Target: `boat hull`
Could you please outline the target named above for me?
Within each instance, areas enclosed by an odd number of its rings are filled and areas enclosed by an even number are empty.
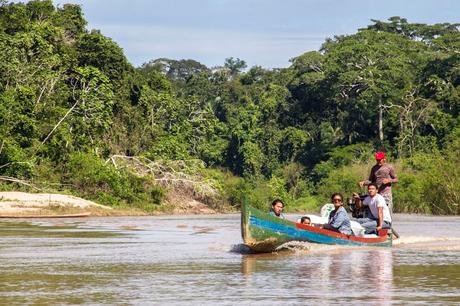
[[[241,225],[242,237],[245,245],[255,252],[272,252],[284,243],[292,241],[303,241],[322,244],[331,244],[355,246],[369,246],[390,247],[392,244],[392,235],[385,230],[379,232],[379,236],[374,238],[367,238],[343,234],[311,226],[298,223],[276,217],[243,203],[241,214]]]

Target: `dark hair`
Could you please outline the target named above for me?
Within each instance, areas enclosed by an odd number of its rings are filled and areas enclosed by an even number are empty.
[[[370,186],[374,186],[378,191],[378,187],[377,184],[373,183],[369,183],[368,185],[368,189]]]
[[[335,196],[340,196],[342,203],[343,201],[343,197],[341,193],[333,193],[331,197],[331,200],[332,202]]]
[[[272,203],[271,205],[274,206],[278,203],[281,203],[283,206],[284,208],[284,203],[279,199],[275,199]]]
[[[310,217],[306,216],[302,216],[304,217],[301,217],[300,223],[302,223],[306,220],[309,220],[311,223],[311,221]]]

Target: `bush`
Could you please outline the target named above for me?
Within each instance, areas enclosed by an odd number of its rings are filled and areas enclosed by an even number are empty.
[[[333,149],[327,154],[329,158],[325,161],[322,161],[315,165],[311,175],[314,180],[318,181],[328,176],[335,169],[349,165],[362,163],[368,161],[370,156],[372,156],[372,146],[368,144],[363,143],[354,144],[342,147],[337,147]]]
[[[262,210],[267,210],[272,200],[270,195],[270,191],[266,180],[262,178],[244,178],[233,175],[231,172],[219,169],[206,169],[205,174],[213,179],[217,181],[219,191],[222,197],[222,201],[235,207],[239,208],[242,203],[245,202]]]
[[[421,179],[421,175],[408,168],[407,168],[399,173],[398,174],[398,182],[393,189],[393,197],[394,211],[400,212],[411,213],[431,213],[431,207],[423,195],[424,183]]]
[[[281,169],[268,180],[262,177],[256,177],[238,178],[227,181],[225,190],[227,197],[232,203],[237,205],[245,201],[253,206],[267,212],[270,207],[271,202],[275,199],[281,199],[285,205],[285,211],[289,212],[308,211],[315,211],[318,207],[318,200],[311,195],[308,181],[300,178],[300,176],[294,177],[292,169],[297,168],[291,164]]]
[[[355,164],[348,166],[342,166],[331,171],[326,178],[322,179],[317,185],[317,197],[321,203],[326,203],[330,201],[331,194],[338,192],[343,194],[344,198],[351,197],[353,192],[365,192],[365,189],[359,190],[358,182],[368,177],[371,166],[371,164]]]
[[[165,195],[165,190],[162,188],[153,184],[149,177],[139,177],[126,171],[118,170],[110,164],[105,164],[103,160],[94,155],[87,153],[75,153],[70,156],[67,166],[65,178],[67,183],[70,183],[78,194],[87,198],[95,200],[102,204],[119,207],[139,208],[145,211],[151,211],[156,210],[161,203]]]

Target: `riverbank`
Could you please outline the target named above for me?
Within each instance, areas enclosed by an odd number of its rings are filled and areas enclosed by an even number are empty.
[[[150,212],[146,212],[136,208],[114,208],[78,197],[70,195],[53,193],[31,193],[12,191],[7,192],[0,192],[0,217],[31,217],[54,216],[79,215],[104,216],[136,216],[149,215],[172,214],[178,215],[187,214],[212,214],[221,213],[222,211],[214,209],[201,202],[191,199],[186,199],[182,196],[168,197],[168,203],[176,203],[162,206],[156,211]]]
[[[110,207],[98,204],[94,202],[70,195],[49,193],[31,193],[11,191],[9,192],[0,192],[0,216],[9,216],[13,217],[28,216],[34,216],[75,215],[91,213],[91,215],[102,216],[117,214],[120,213]]]

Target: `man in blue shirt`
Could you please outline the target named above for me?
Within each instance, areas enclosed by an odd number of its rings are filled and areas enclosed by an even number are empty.
[[[342,233],[348,235],[352,234],[351,226],[349,217],[345,209],[342,205],[343,205],[343,196],[339,193],[335,193],[330,197],[336,209],[330,213],[329,218],[328,224],[324,225],[323,228],[326,229]]]

